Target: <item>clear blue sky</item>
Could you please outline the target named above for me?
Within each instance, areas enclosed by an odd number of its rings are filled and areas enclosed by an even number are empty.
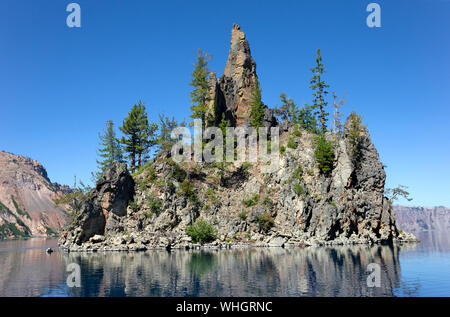
[[[1,106],[0,149],[30,157],[43,163],[52,181],[72,185],[74,173],[87,182],[96,166],[96,151],[99,133],[109,118],[119,125],[134,103],[141,99],[146,102],[150,117],[156,120],[158,113],[162,112],[180,119],[189,117],[189,82],[196,49],[201,48],[214,55],[209,67],[222,74],[229,48],[230,34],[233,23],[241,25],[249,41],[263,91],[263,101],[270,106],[278,105],[280,92],[285,92],[299,103],[310,101],[309,79],[317,48],[321,48],[327,73],[326,79],[338,96],[345,94],[348,101],[344,109],[346,116],[353,109],[362,114],[387,171],[389,188],[400,184],[409,186],[414,200],[409,205],[450,205],[450,140],[449,136],[450,94],[450,42],[447,37],[450,27],[450,0],[380,1],[382,26],[374,30],[366,26],[366,5],[372,1],[260,1],[198,1],[78,0],[82,11],[82,27],[78,29],[66,27],[68,0],[0,0],[0,100]]]

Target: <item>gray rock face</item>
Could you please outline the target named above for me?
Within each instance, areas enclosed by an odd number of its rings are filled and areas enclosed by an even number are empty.
[[[258,80],[256,72],[256,64],[251,55],[250,46],[244,33],[236,23],[233,27],[231,37],[231,46],[225,68],[222,77],[217,80],[215,71],[209,74],[208,112],[210,120],[209,124],[213,126],[217,126],[221,120],[223,113],[230,126],[249,126],[252,92],[256,85]],[[265,127],[277,126],[276,118],[273,115],[271,110],[266,107],[265,112]]]
[[[336,138],[334,168],[330,176],[321,175],[314,158],[315,136],[307,131],[301,131],[301,136],[294,138],[298,145],[295,149],[287,148],[285,154],[280,156],[279,168],[271,173],[261,173],[261,165],[255,164],[245,167],[231,164],[221,168],[205,164],[185,163],[177,165],[161,154],[141,174],[136,176],[135,201],[138,208],[125,210],[125,202],[131,199],[133,191],[133,181],[123,166],[106,171],[104,181],[98,183],[91,200],[87,202],[74,224],[61,239],[61,244],[72,251],[91,250],[135,250],[181,248],[197,248],[185,231],[187,225],[199,218],[206,220],[218,231],[217,240],[207,246],[214,248],[242,247],[255,246],[279,247],[388,243],[414,241],[416,237],[398,233],[392,206],[383,195],[385,172],[367,131],[361,137],[361,161],[357,166],[353,165],[347,138],[327,133],[326,137],[331,140]],[[292,135],[284,134],[279,138],[284,146]],[[187,193],[183,186],[187,182],[192,183],[193,191]],[[152,207],[152,202],[157,201],[161,202],[157,208]]]
[[[81,245],[89,241],[93,243],[103,242],[104,236],[112,232],[121,231],[117,225],[119,223],[118,219],[126,216],[129,201],[133,199],[134,193],[134,182],[126,167],[126,164],[115,162],[103,173],[102,179],[97,182],[96,187],[89,194],[90,199],[85,202],[82,207],[80,212],[62,235],[60,239],[60,245],[64,248],[70,249],[72,245]]]

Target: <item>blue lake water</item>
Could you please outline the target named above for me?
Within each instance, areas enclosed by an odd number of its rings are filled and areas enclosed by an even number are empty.
[[[400,246],[366,246],[283,249],[279,248],[265,249],[258,248],[241,250],[191,251],[150,251],[138,253],[64,253],[57,250],[57,240],[39,239],[0,241],[0,296],[219,296],[380,296],[450,296],[450,247],[446,234],[428,234],[418,235],[422,240],[420,244]],[[71,262],[80,266],[80,287],[69,287],[66,282],[69,275],[67,268]],[[370,262],[380,265],[379,287],[368,287],[367,280],[370,273],[367,269]],[[56,248],[55,252],[49,255],[44,252],[47,247]]]

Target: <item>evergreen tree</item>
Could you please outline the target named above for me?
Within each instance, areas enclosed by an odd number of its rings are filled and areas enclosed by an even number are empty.
[[[155,145],[157,141],[155,137],[155,133],[157,129],[157,125],[154,123],[149,124],[148,117],[145,109],[145,105],[140,101],[134,105],[126,118],[124,119],[123,124],[120,128],[121,131],[124,135],[120,141],[123,145],[123,150],[127,153],[127,157],[130,162],[130,168],[133,174],[136,170],[136,168],[142,166],[148,154],[150,148]]]
[[[223,139],[225,140],[226,134],[226,128],[229,127],[229,124],[225,117],[225,113],[222,113],[222,116],[221,121],[219,125],[219,127],[221,130],[223,135]]]
[[[332,92],[333,102],[334,111],[333,122],[333,132],[338,135],[342,135],[343,133],[343,125],[341,119],[343,115],[340,110],[342,106],[346,101],[342,99],[338,101],[338,98],[335,92]]]
[[[362,124],[361,116],[357,115],[354,110],[350,115],[350,124],[348,128],[347,134],[347,138],[350,146],[350,150],[353,162],[356,166],[359,165],[361,157],[360,145],[361,137],[362,133],[366,131],[366,126]]]
[[[408,189],[408,187],[403,185],[398,185],[398,187],[392,189],[390,188],[385,189],[384,195],[385,193],[385,195],[391,203],[392,203],[400,197],[402,197],[408,201],[412,201],[414,199],[410,197],[410,193],[405,189]]]
[[[250,112],[250,125],[255,128],[263,127],[264,125],[264,105],[262,101],[262,94],[261,96],[262,91],[260,88],[259,82],[257,80],[255,86],[252,90],[252,94],[250,102],[251,109]]]
[[[315,115],[314,116],[312,107],[307,104],[305,104],[299,111],[298,115],[297,120],[302,128],[313,133],[317,133],[317,121]]]
[[[280,96],[282,104],[279,109],[279,112],[283,121],[287,121],[292,123],[296,123],[298,118],[299,112],[299,111],[293,99],[289,98],[289,100],[284,92]]]
[[[178,123],[172,115],[171,119],[163,114],[159,114],[159,121],[160,119],[158,142],[159,149],[165,151],[169,151],[174,144],[177,141],[171,138],[171,132],[176,128],[179,126],[185,126],[185,123],[183,122],[179,124]]]
[[[334,152],[333,143],[325,139],[324,133],[318,136],[317,142],[317,146],[314,154],[317,164],[318,162],[318,167],[322,173],[327,175],[331,172],[333,168],[334,156]]]
[[[190,117],[194,119],[202,119],[202,130],[205,126],[206,115],[207,109],[206,98],[208,90],[208,76],[209,72],[208,67],[208,63],[211,58],[211,56],[204,52],[199,49],[196,56],[196,62],[194,65],[194,69],[191,75],[191,80],[190,84],[193,88],[190,94],[191,101],[192,105],[190,108],[192,112]]]
[[[226,149],[227,139],[226,137],[227,133],[227,129],[229,126],[229,124],[225,117],[225,113],[222,113],[222,116],[221,121],[219,124],[219,128],[222,132],[223,140],[223,162],[220,164],[218,165],[222,168],[223,168],[226,160]],[[232,142],[234,143],[234,138]]]
[[[319,130],[323,135],[326,131],[326,123],[328,119],[329,112],[328,114],[325,109],[328,103],[325,101],[325,97],[329,93],[325,90],[330,87],[323,80],[322,76],[325,72],[324,66],[322,63],[322,58],[319,48],[317,51],[316,66],[310,70],[313,72],[313,76],[310,82],[311,86],[310,87],[313,91],[313,105],[311,106],[315,111],[314,115],[318,116],[320,127],[319,125]]]
[[[99,171],[94,175],[97,180],[106,168],[113,162],[116,161],[120,162],[123,161],[122,153],[123,153],[118,139],[116,138],[116,134],[114,129],[114,125],[113,121],[109,120],[106,123],[106,131],[104,128],[103,134],[99,133],[100,143],[100,147],[98,150],[98,154],[101,160],[97,160]]]

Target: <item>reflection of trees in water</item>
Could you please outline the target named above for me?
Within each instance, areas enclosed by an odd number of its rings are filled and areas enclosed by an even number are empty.
[[[387,246],[355,246],[349,247],[291,249],[263,249],[207,251],[154,251],[142,253],[68,254],[65,259],[67,263],[74,262],[80,264],[82,273],[82,287],[76,295],[89,296],[269,296],[393,296],[393,288],[400,287],[400,267],[398,259],[398,248]],[[367,267],[371,262],[381,265],[381,288],[368,288],[366,282],[368,274]]]

